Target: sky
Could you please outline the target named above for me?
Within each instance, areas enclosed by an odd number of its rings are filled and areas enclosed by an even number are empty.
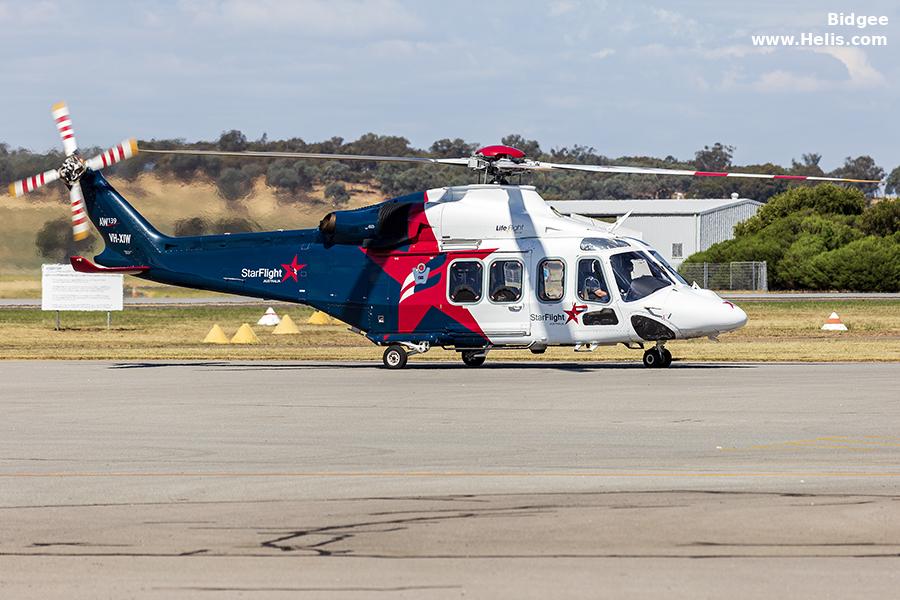
[[[900,164],[900,85],[900,2],[892,1],[601,1],[524,1],[286,0],[106,1],[0,0],[0,76],[5,90],[0,99],[0,142],[41,151],[60,145],[48,111],[54,101],[68,101],[80,145],[112,145],[124,138],[213,140],[225,129],[241,129],[250,139],[299,137],[312,142],[338,136],[351,140],[366,132],[404,136],[419,148],[445,137],[489,144],[512,132],[540,141],[543,149],[584,144],[607,156],[644,155],[691,158],[697,149],[719,142],[735,146],[735,163],[788,163],[805,152],[820,152],[825,170],[839,166],[847,156],[870,155],[888,171]],[[751,34],[886,35],[887,47],[754,47]],[[827,25],[828,11],[887,17],[889,24],[865,27]]]

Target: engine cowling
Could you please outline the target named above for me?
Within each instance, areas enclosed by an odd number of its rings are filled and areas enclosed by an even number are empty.
[[[327,214],[320,222],[319,229],[328,244],[360,245],[366,247],[386,247],[403,244],[411,240],[409,228],[410,211],[414,203],[391,201],[377,205],[354,210],[336,211]]]

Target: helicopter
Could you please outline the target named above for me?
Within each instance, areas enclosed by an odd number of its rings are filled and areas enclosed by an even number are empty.
[[[871,181],[831,177],[699,171],[628,166],[551,163],[528,159],[522,151],[506,145],[483,146],[470,157],[438,158],[280,152],[193,150],[140,150],[148,153],[457,165],[477,172],[480,183],[429,189],[353,210],[335,210],[324,216],[317,228],[183,237],[167,236],[156,229],[102,177],[101,170],[139,153],[137,142],[131,138],[88,160],[79,155],[68,106],[58,102],[51,110],[66,155],[61,167],[9,184],[10,196],[20,196],[60,179],[69,189],[74,239],[86,239],[91,222],[104,240],[104,250],[92,260],[78,255],[69,258],[75,271],[86,273],[121,273],[170,285],[308,305],[334,317],[384,350],[383,365],[391,370],[405,367],[410,356],[437,347],[458,351],[465,366],[480,367],[490,351],[520,349],[539,355],[552,346],[568,346],[581,353],[619,344],[643,352],[643,365],[650,368],[670,367],[673,357],[666,345],[670,340],[718,336],[745,326],[748,315],[733,303],[684,279],[653,247],[621,229],[625,217],[612,224],[558,212],[545,202],[533,185],[511,185],[511,177],[534,172],[572,172],[730,177],[808,181],[865,182]]]

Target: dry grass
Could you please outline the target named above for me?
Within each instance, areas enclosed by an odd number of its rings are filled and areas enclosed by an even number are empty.
[[[341,325],[315,326],[304,324],[312,311],[299,306],[276,305],[280,314],[288,313],[298,322],[302,333],[292,336],[274,336],[269,328],[253,326],[262,341],[259,346],[205,345],[200,342],[214,322],[220,324],[230,336],[242,322],[255,323],[266,305],[252,306],[131,308],[113,315],[113,326],[107,332],[103,313],[62,313],[63,331],[53,331],[54,315],[34,309],[0,309],[0,358],[13,359],[241,359],[378,360],[382,351]],[[676,341],[668,345],[677,359],[699,361],[900,361],[900,301],[849,301],[823,302],[742,303],[751,320],[746,328],[722,337],[719,343],[706,340]],[[575,353],[569,348],[557,348],[537,357],[523,351],[494,353],[490,360],[640,360],[640,352],[618,347],[599,348],[595,353]],[[851,330],[843,333],[823,332],[818,328],[832,310],[836,310]],[[456,353],[435,350],[413,360],[458,360]]]

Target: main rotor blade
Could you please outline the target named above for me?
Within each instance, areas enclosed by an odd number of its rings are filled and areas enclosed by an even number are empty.
[[[193,150],[172,150],[140,149],[144,153],[194,155],[211,156],[246,157],[277,158],[317,159],[326,160],[341,160],[383,162],[400,162],[430,164],[467,165],[470,159],[460,158],[438,159],[422,157],[396,157],[365,155],[291,152],[239,151]]]
[[[136,155],[139,151],[137,142],[134,138],[130,138],[104,152],[101,154],[85,161],[86,166],[96,171]]]
[[[761,179],[825,181],[859,183],[879,183],[879,180],[871,180],[815,176],[747,173],[739,172],[714,172],[629,166],[612,166],[582,165],[559,163],[545,163],[539,162],[534,164],[538,166],[535,170],[561,170],[626,174],[646,174],[684,176],[712,177],[753,178]]]
[[[9,184],[8,189],[9,195],[13,197],[18,197],[59,179],[59,175],[57,170],[49,170],[40,174]]]
[[[51,112],[63,144],[64,149],[66,156],[70,156],[76,152],[77,146],[71,119],[68,107],[64,102],[60,102],[52,106]]]
[[[75,241],[80,241],[88,237],[89,231],[88,219],[82,189],[79,181],[76,181],[72,186],[69,191],[71,210],[71,216],[73,232],[73,237]]]

